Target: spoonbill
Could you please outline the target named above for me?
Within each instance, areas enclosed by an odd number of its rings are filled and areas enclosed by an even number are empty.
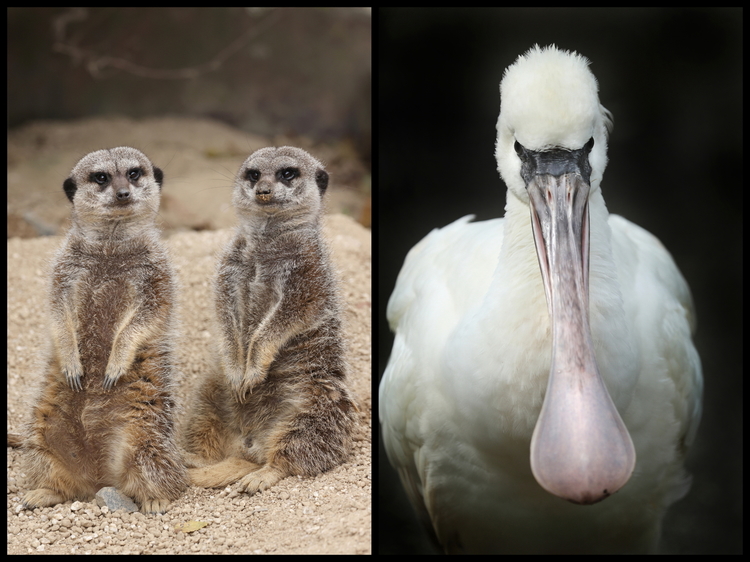
[[[691,338],[696,322],[689,288],[669,253],[655,236],[625,219],[608,213],[600,186],[607,161],[607,140],[613,116],[599,102],[597,82],[585,57],[553,46],[532,48],[506,69],[501,84],[501,110],[497,125],[496,155],[498,170],[508,189],[505,218],[474,223],[471,215],[430,233],[408,253],[386,312],[396,339],[379,390],[380,419],[385,449],[421,519],[447,553],[635,553],[655,551],[665,510],[689,491],[690,479],[682,465],[696,432],[701,412],[702,378],[700,359]]]

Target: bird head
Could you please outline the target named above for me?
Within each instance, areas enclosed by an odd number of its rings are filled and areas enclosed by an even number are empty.
[[[522,160],[518,153],[519,148],[538,153],[555,151],[570,152],[582,149],[594,139],[586,158],[590,167],[590,192],[598,191],[607,161],[607,137],[613,126],[612,115],[599,102],[597,81],[589,68],[589,61],[579,54],[558,49],[554,45],[543,48],[536,45],[506,69],[501,85],[501,110],[497,124],[496,157],[500,174],[511,192],[522,201],[528,203],[529,199],[521,172]]]

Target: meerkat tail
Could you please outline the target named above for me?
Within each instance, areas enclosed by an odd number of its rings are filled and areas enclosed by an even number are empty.
[[[238,458],[229,458],[209,467],[188,469],[188,471],[191,483],[195,486],[213,488],[226,486],[236,482],[248,474],[260,468],[261,466],[246,460]]]

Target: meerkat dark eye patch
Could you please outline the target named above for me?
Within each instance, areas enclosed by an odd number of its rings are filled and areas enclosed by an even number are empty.
[[[98,184],[99,185],[104,185],[108,183],[110,178],[108,173],[100,172],[92,172],[89,177],[90,181]]]
[[[291,168],[284,168],[279,170],[276,175],[279,180],[283,182],[288,182],[300,175],[299,169],[289,167]]]
[[[254,183],[258,181],[259,180],[261,175],[259,170],[252,169],[248,169],[245,174],[246,179]]]
[[[136,181],[142,176],[143,172],[143,170],[139,167],[135,168],[133,168],[128,171],[127,175],[129,180],[132,181]]]

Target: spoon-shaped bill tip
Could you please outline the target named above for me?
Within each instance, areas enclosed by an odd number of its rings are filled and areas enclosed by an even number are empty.
[[[636,457],[632,440],[598,373],[554,373],[554,366],[544,404],[533,435],[531,445],[531,467],[535,478],[542,487],[553,494],[577,504],[591,504],[601,501],[614,493],[627,483],[634,469]]]

